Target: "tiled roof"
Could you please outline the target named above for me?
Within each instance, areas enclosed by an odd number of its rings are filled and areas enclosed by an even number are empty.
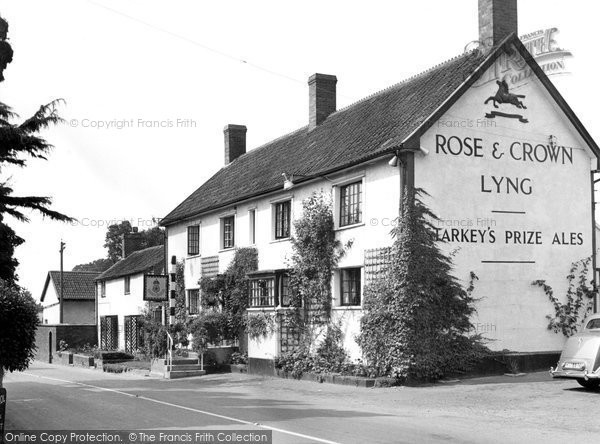
[[[128,257],[119,261],[103,273],[97,276],[96,280],[101,280],[103,281],[110,280],[125,276],[148,272],[155,273],[161,272],[164,268],[164,246],[156,246],[131,253]]]
[[[380,146],[391,138],[402,140],[414,131],[446,100],[486,58],[479,52],[473,51],[446,62],[407,80],[366,98],[346,108],[334,112],[321,124],[311,131],[305,127],[248,152],[220,170],[164,218],[160,224],[168,225],[179,220],[238,201],[282,188],[283,182],[282,173],[317,177],[321,174],[356,164],[390,151]]]
[[[95,300],[95,279],[99,274],[98,272],[68,271],[63,271],[63,296],[65,300]],[[56,291],[57,296],[60,297],[60,271],[49,271],[41,298],[43,303],[49,282],[51,280]]]
[[[600,160],[600,149],[568,105],[521,42],[514,32],[490,52],[474,50],[466,53],[338,111],[334,112],[322,123],[311,131],[304,127],[255,149],[251,150],[220,170],[165,217],[160,224],[164,226],[216,209],[232,205],[240,201],[283,189],[282,173],[296,176],[294,182],[298,183],[358,164],[392,152],[398,144],[413,140],[433,124],[509,46],[514,46],[525,60],[595,154]]]

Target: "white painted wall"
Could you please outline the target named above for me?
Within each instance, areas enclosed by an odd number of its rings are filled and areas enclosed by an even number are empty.
[[[491,340],[489,347],[497,350],[536,351],[561,350],[563,337],[547,330],[548,321],[545,316],[555,312],[543,290],[530,284],[535,280],[544,279],[554,288],[556,295],[565,295],[567,283],[566,277],[573,262],[589,256],[593,253],[590,175],[593,155],[538,80],[532,76],[511,85],[511,92],[526,96],[521,99],[528,109],[520,109],[508,104],[501,104],[497,109],[483,102],[499,89],[491,73],[483,77],[493,81],[472,87],[421,139],[421,146],[429,151],[428,155],[417,154],[415,158],[415,184],[432,195],[425,200],[443,221],[437,225],[442,229],[494,230],[496,240],[493,244],[489,235],[475,243],[455,240],[443,246],[445,252],[455,251],[455,275],[466,284],[470,271],[477,273],[474,296],[480,298],[474,320],[478,331]],[[515,160],[510,154],[510,147],[515,142],[547,145],[549,135],[555,136],[557,145],[573,148],[573,161],[545,162]],[[437,136],[480,139],[481,157],[447,154],[436,147]],[[526,194],[494,188],[491,176],[530,179],[525,183],[532,186],[532,193]],[[541,231],[541,245],[514,244],[505,240],[506,231]],[[554,233],[576,233],[582,237],[581,245],[552,245]],[[484,118],[491,111],[522,114],[529,123],[506,117]],[[532,264],[481,263],[489,260],[530,260]],[[516,64],[500,74],[511,77],[519,72]],[[514,144],[514,157],[521,158],[524,153]],[[505,214],[492,211],[522,211],[527,214]],[[495,142],[498,149],[495,160],[493,155]]]
[[[120,350],[125,350],[124,327],[125,323],[124,320],[125,316],[138,315],[142,315],[147,303],[143,299],[143,274],[138,274],[130,276],[130,293],[125,295],[124,286],[124,277],[106,281],[106,296],[101,298],[101,292],[100,283],[98,283],[98,337],[100,342],[100,317],[111,315],[118,315],[118,346]]]
[[[50,281],[46,290],[44,298],[44,302],[42,303],[43,309],[43,324],[60,324],[60,310],[59,299],[56,291],[52,281]]]
[[[167,227],[169,260],[174,254],[178,260],[185,260],[186,289],[198,288],[197,282],[201,276],[200,257],[187,257],[187,226],[200,223],[200,252],[202,257],[219,256],[219,271],[224,272],[233,257],[234,250],[221,250],[220,218],[227,215],[236,214],[235,231],[236,247],[251,247],[249,210],[254,209],[256,213],[256,247],[259,252],[259,270],[288,268],[288,262],[291,255],[291,244],[289,240],[274,240],[273,215],[273,204],[289,197],[292,201],[292,220],[300,218],[302,213],[302,202],[315,191],[326,193],[336,200],[336,186],[363,178],[363,224],[337,230],[337,237],[344,244],[352,239],[352,245],[340,262],[340,267],[364,266],[364,249],[384,247],[391,244],[390,232],[392,228],[392,222],[397,215],[399,196],[399,183],[398,168],[389,167],[387,158],[358,169],[354,169],[303,185],[299,185],[288,191],[283,191],[283,179],[281,192],[236,205],[238,206],[207,214],[201,218]],[[347,332],[344,339],[345,345],[355,358],[360,356],[354,337],[358,332],[360,313],[353,310],[352,315],[335,315],[349,323],[342,329]],[[249,356],[259,358],[277,355],[279,339],[275,334],[261,341],[249,341]],[[339,285],[334,283],[334,306],[339,304]]]

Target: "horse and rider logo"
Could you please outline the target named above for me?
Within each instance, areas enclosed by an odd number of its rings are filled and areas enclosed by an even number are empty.
[[[509,92],[509,87],[506,80],[496,81],[498,86],[498,90],[494,96],[491,96],[483,103],[487,105],[491,101],[494,107],[495,108],[499,108],[498,104],[507,104],[512,105],[519,109],[527,109],[527,108],[520,99],[524,99],[525,95],[514,94]],[[501,117],[518,119],[521,123],[528,123],[528,120],[522,114],[514,114],[497,111],[491,111],[484,116],[487,118]]]

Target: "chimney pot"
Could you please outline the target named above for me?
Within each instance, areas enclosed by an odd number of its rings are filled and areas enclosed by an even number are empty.
[[[479,42],[486,48],[495,47],[511,34],[518,34],[517,5],[517,0],[479,0]]]
[[[309,91],[309,130],[312,130],[326,120],[329,115],[336,111],[336,90],[337,78],[333,75],[315,73],[308,79]]]
[[[242,155],[246,153],[246,134],[247,130],[246,126],[242,125],[228,124],[224,129],[224,159],[225,165],[230,163]]]

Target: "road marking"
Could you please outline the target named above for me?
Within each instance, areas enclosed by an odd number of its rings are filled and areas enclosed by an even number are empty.
[[[22,374],[38,378],[87,387],[123,395],[134,398],[140,399],[159,404],[181,409],[239,423],[246,425],[250,425],[292,436],[308,439],[321,443],[328,444],[341,444],[336,442],[279,428],[232,417],[202,410],[171,403],[148,397],[125,392],[119,390],[102,387],[75,381],[71,381],[62,379],[43,376],[26,372],[22,372]]]

